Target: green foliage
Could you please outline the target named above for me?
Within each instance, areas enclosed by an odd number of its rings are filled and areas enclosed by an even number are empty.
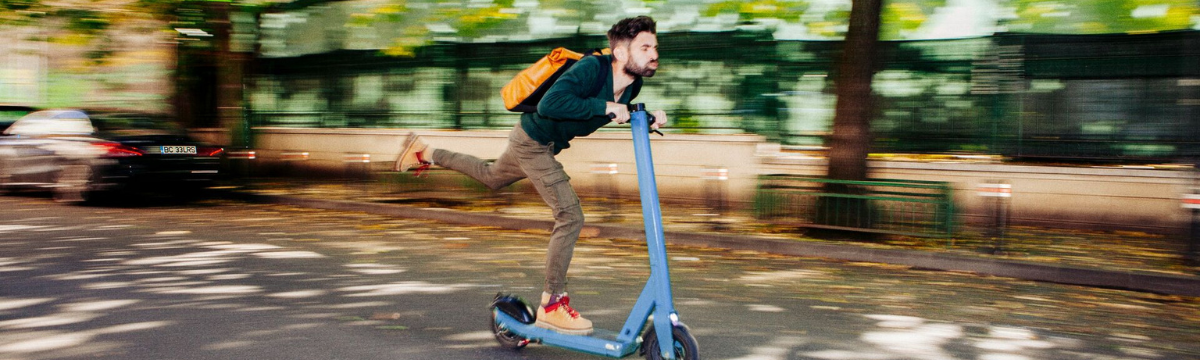
[[[1005,23],[1010,30],[1018,32],[1043,33],[1088,34],[1113,33],[1140,33],[1186,29],[1190,27],[1195,16],[1200,15],[1200,8],[1194,0],[1093,0],[1074,2],[1039,0],[1012,0],[1011,4],[1016,10],[1017,19],[1010,20]]]
[[[111,3],[87,1],[81,2],[49,3],[37,0],[0,0],[0,25],[7,25],[33,27],[39,30],[33,39],[47,41],[62,45],[85,47],[84,58],[89,64],[98,65],[103,63],[114,54],[112,38],[109,33],[114,29],[115,25],[130,19],[147,17],[162,18],[171,13],[183,0],[142,0],[125,3]],[[164,26],[172,25],[164,22]]]
[[[685,114],[677,117],[676,125],[681,133],[699,133],[701,128],[701,123],[700,119],[696,116],[691,114]]]
[[[55,13],[55,16],[63,18],[67,20],[66,30],[75,33],[90,35],[96,35],[108,29],[112,21],[105,15],[98,11],[86,9],[64,9]]]
[[[434,24],[444,25],[454,33],[443,35],[469,39],[481,37],[495,32],[509,22],[518,19],[518,15],[505,10],[512,8],[514,0],[497,0],[486,6],[475,6],[471,1],[419,1],[393,0],[363,13],[352,14],[347,26],[360,27],[373,27],[380,23],[403,28],[401,36],[394,38],[389,46],[381,52],[387,56],[414,57],[416,48],[427,45],[435,34],[427,25]],[[543,9],[553,5],[542,4]]]
[[[181,7],[186,7],[190,5],[194,8],[198,2],[181,0],[137,0],[131,7],[131,9],[153,17],[160,20],[169,21],[174,20],[178,12]]]
[[[517,15],[503,12],[504,6],[497,4],[481,8],[459,7],[440,8],[430,20],[448,23],[458,31],[458,35],[467,38],[472,38],[480,36],[510,20],[517,19]]]
[[[83,55],[94,65],[104,65],[107,59],[113,55],[113,51],[106,47],[101,47],[87,52]]]
[[[48,7],[44,5],[38,0],[0,0],[0,25],[16,25],[20,26],[33,24],[38,20],[45,17]]]
[[[711,4],[703,11],[704,15],[710,17],[722,14],[735,13],[739,15],[739,21],[746,22],[767,18],[773,18],[789,20],[794,20],[804,13],[809,5],[807,1],[755,0],[757,1],[723,1]]]
[[[903,1],[885,2],[881,18],[880,39],[902,39],[904,32],[913,31],[923,25],[928,18],[928,14],[945,5],[945,0],[924,0],[920,1]]]
[[[26,11],[30,10],[36,6],[41,4],[36,0],[2,0],[0,3],[0,8],[16,11]]]

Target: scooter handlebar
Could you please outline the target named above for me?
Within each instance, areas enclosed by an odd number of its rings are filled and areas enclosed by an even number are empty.
[[[627,108],[631,113],[640,111],[644,112],[647,111],[644,103],[637,103],[633,104],[627,104]],[[661,136],[664,136],[664,134],[658,130],[650,127],[649,132],[655,133]],[[652,123],[657,120],[653,115],[647,114],[647,120]],[[608,113],[608,117],[611,119],[615,119],[616,115],[615,113]]]

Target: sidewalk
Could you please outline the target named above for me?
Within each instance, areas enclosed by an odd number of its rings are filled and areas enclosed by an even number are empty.
[[[977,229],[961,228],[954,240],[895,236],[883,236],[871,241],[831,240],[805,236],[807,231],[758,221],[745,211],[716,215],[701,206],[670,203],[662,206],[665,237],[669,244],[713,247],[801,256],[820,257],[847,261],[897,264],[914,268],[965,272],[1078,285],[1125,289],[1175,295],[1200,296],[1200,268],[1187,265],[1183,257],[1184,239],[1147,233],[1085,231],[1026,227],[1010,227],[1001,254],[992,254],[994,243],[983,238]],[[230,195],[251,201],[340,210],[370,212],[464,224],[547,232],[553,224],[549,211],[533,191],[494,193],[478,191],[398,191],[388,184],[344,181],[312,181],[269,179],[247,187],[233,189]],[[611,201],[583,198],[584,211],[588,218],[582,237],[644,238],[640,204],[630,200]]]

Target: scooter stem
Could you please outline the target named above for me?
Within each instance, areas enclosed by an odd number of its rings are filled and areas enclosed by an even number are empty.
[[[631,125],[633,136],[637,174],[644,221],[647,244],[650,248],[650,263],[652,270],[659,270],[658,266],[666,258],[659,199],[653,165],[653,161],[649,141],[648,117],[642,104],[630,105],[643,107],[631,113]],[[662,270],[667,270],[664,266]]]
[[[674,309],[664,239],[660,205],[653,165],[653,160],[649,142],[649,118],[643,104],[630,105],[632,136],[634,144],[636,165],[651,272],[648,286],[654,293],[654,325],[659,339],[664,339],[666,344],[671,344],[673,326],[677,319]],[[659,349],[672,349],[669,345]],[[674,358],[668,352],[667,358]]]
[[[649,122],[644,105],[639,103],[629,107],[639,107],[630,113],[630,125],[634,134],[634,157],[637,164],[637,190],[642,194],[642,219],[646,225],[646,243],[650,251],[650,270],[655,271],[661,270],[661,280],[667,280],[666,266],[658,266],[666,263],[666,248],[665,243],[662,239],[662,211],[659,204],[659,186],[654,177],[654,159],[650,151]],[[670,299],[670,289],[667,288],[666,299]]]

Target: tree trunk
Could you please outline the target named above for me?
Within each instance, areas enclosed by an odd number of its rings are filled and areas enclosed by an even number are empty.
[[[875,51],[879,31],[882,0],[853,0],[848,33],[844,42],[843,54],[839,64],[836,82],[836,90],[837,102],[832,136],[830,140],[829,164],[828,175],[830,179],[849,180],[863,180],[867,178],[867,157],[872,139],[869,126],[873,111],[873,106],[871,86],[874,73]]]
[[[836,87],[837,103],[829,154],[828,177],[834,180],[867,180],[867,158],[872,138],[870,131],[870,121],[873,114],[872,79],[874,74],[875,50],[879,31],[882,0],[853,0],[848,33],[844,42],[843,52],[836,75]],[[817,199],[814,223],[837,229],[872,229],[876,221],[876,212],[870,200],[854,197],[822,196]],[[867,191],[863,187],[842,183],[827,183],[824,193],[861,195]]]

